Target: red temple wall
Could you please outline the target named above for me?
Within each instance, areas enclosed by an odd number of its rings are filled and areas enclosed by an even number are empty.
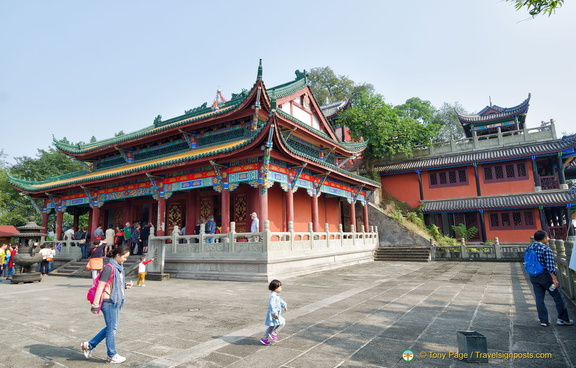
[[[327,198],[323,193],[319,198],[319,219],[321,227],[320,231],[324,231],[325,227],[325,223],[329,223],[329,230],[332,232],[337,232],[340,221],[339,199],[334,197]]]
[[[270,231],[275,232],[279,232],[283,231],[284,218],[285,214],[285,207],[283,204],[283,190],[277,184],[268,189],[268,215],[270,223]]]
[[[535,184],[533,174],[532,166],[530,160],[526,161],[526,169],[528,178],[523,180],[511,181],[496,183],[484,183],[484,176],[482,168],[483,165],[479,165],[479,172],[482,194],[483,195],[496,195],[505,194],[522,193],[533,192]]]
[[[381,185],[392,195],[400,201],[405,202],[413,208],[417,208],[420,204],[420,197],[418,177],[416,173],[405,173],[401,174],[381,176]]]
[[[538,209],[533,209],[533,218],[536,220],[534,228],[528,229],[520,229],[512,230],[514,229],[502,230],[490,230],[490,221],[489,216],[490,212],[484,212],[484,219],[486,226],[486,231],[487,239],[493,239],[498,236],[500,243],[507,242],[528,242],[531,236],[533,236],[536,230],[540,229],[540,217]]]
[[[311,212],[311,198],[305,189],[300,188],[293,194],[294,204],[294,231],[299,232],[303,232],[308,231],[308,223],[312,221]]]
[[[477,196],[476,185],[476,181],[473,167],[471,166],[466,167],[468,181],[467,185],[451,186],[436,188],[430,188],[430,177],[429,172],[426,171],[422,172],[422,177],[424,197],[425,200],[430,200],[450,198],[457,198]]]

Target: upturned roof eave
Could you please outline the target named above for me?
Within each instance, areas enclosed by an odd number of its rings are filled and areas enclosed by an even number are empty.
[[[350,154],[354,154],[362,152],[366,147],[368,142],[349,144],[337,141],[328,136],[327,134],[320,131],[303,122],[289,114],[279,109],[276,112],[284,120],[295,124],[304,131],[307,132],[307,135],[314,138],[322,141],[325,145],[339,148],[343,152]]]
[[[243,147],[250,147],[257,144],[263,137],[266,124],[251,139],[247,139],[237,144],[211,151],[203,152],[199,154],[195,154],[185,155],[185,153],[180,153],[167,157],[163,160],[154,159],[141,163],[134,163],[135,167],[118,168],[118,170],[103,172],[99,176],[98,173],[83,172],[77,177],[68,179],[62,184],[37,186],[49,183],[52,181],[33,182],[24,180],[9,176],[9,183],[18,190],[30,194],[44,193],[50,191],[58,191],[67,190],[71,188],[77,188],[82,185],[95,185],[102,183],[109,182],[111,178],[118,177],[126,178],[138,176],[144,173],[159,172],[171,168],[188,165],[195,162],[200,162],[209,159],[216,159],[227,155],[231,152],[237,150],[243,151]]]
[[[161,135],[167,135],[176,134],[178,130],[190,125],[199,126],[203,124],[207,124],[216,119],[221,119],[250,107],[251,104],[257,95],[257,90],[261,85],[265,91],[261,80],[257,80],[250,91],[241,99],[229,101],[229,105],[214,111],[201,110],[195,115],[185,114],[165,121],[159,126],[149,126],[131,133],[89,144],[83,145],[86,148],[76,148],[79,146],[69,144],[53,139],[56,148],[65,154],[75,157],[76,159],[89,161],[91,157],[93,157],[115,151],[119,148],[128,148]],[[269,109],[270,103],[266,96],[261,96],[264,100],[264,105]]]
[[[509,108],[502,108],[503,111],[501,113],[486,115],[482,115],[482,113],[488,110],[490,106],[485,107],[480,113],[474,115],[470,115],[460,114],[456,109],[455,111],[460,121],[464,124],[475,124],[484,123],[507,119],[524,114],[526,114],[529,107],[529,103],[531,98],[531,94],[529,93],[527,98],[523,102],[516,106]]]
[[[315,168],[317,172],[329,171],[334,174],[335,174],[344,181],[351,182],[360,182],[370,188],[368,189],[375,189],[380,187],[380,183],[365,177],[353,173],[329,163],[311,157],[300,152],[297,152],[291,149],[280,132],[276,129],[275,136],[275,140],[284,153],[285,154],[295,158],[310,165]]]

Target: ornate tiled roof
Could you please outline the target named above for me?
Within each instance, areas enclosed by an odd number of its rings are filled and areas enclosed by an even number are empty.
[[[273,94],[277,98],[285,97],[302,89],[308,85],[308,80],[304,71],[303,73],[296,71],[297,76],[295,80],[267,89],[268,94]]]
[[[330,141],[330,143],[343,149],[349,152],[359,152],[365,149],[369,141],[359,142],[338,142],[334,140],[327,134],[303,122],[289,114],[281,110],[276,110],[277,113],[284,118],[289,120],[306,129]]]
[[[339,101],[328,104],[320,107],[321,110],[324,116],[328,119],[332,118],[335,114],[336,115],[349,104],[349,100],[342,100],[344,101]]]
[[[529,94],[527,99],[520,104],[516,106],[509,108],[503,108],[496,105],[488,106],[481,110],[478,114],[470,115],[465,115],[461,114],[456,111],[459,119],[463,124],[473,124],[484,123],[503,119],[526,113],[528,109],[531,95]]]
[[[548,154],[557,152],[561,152],[567,149],[576,147],[576,135],[559,139],[533,143],[480,151],[474,151],[462,153],[457,152],[448,155],[432,156],[416,159],[410,159],[405,161],[386,164],[376,166],[375,170],[383,174],[387,174],[419,170],[420,169],[435,169],[439,168],[466,165],[477,162],[493,162],[526,157]]]
[[[287,139],[281,134],[278,134],[284,147],[290,151],[294,155],[299,157],[304,158],[328,169],[331,171],[334,171],[346,177],[353,178],[362,182],[370,184],[377,187],[380,187],[380,183],[365,177],[346,170],[328,162],[324,161],[305,152],[294,145]]]
[[[550,191],[519,194],[508,194],[504,195],[475,197],[432,200],[426,200],[422,201],[421,210],[424,212],[454,212],[469,211],[481,209],[487,210],[500,209],[523,208],[533,208],[539,206],[546,206],[563,205],[576,202],[576,191]]]
[[[243,102],[248,94],[240,93],[233,99],[225,103],[220,109],[213,111],[209,108],[204,108],[203,105],[199,108],[193,109],[181,116],[164,121],[157,121],[151,126],[129,133],[106,139],[92,143],[82,144],[70,144],[59,140],[53,139],[55,146],[62,151],[71,154],[87,153],[94,150],[108,146],[115,145],[151,134],[160,132],[206,118],[216,116],[228,112],[237,107]]]
[[[165,166],[179,164],[218,155],[219,154],[233,151],[245,146],[250,143],[255,139],[265,126],[264,125],[250,137],[231,142],[199,148],[148,160],[140,162],[129,163],[124,165],[97,171],[91,172],[84,170],[52,178],[45,181],[29,181],[13,177],[9,175],[9,183],[23,191],[32,192],[42,192],[61,187],[72,185],[79,185],[97,181],[125,176],[140,172],[147,172],[160,169]]]

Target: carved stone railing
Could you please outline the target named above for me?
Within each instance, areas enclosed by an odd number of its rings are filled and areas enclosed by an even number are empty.
[[[478,261],[523,261],[524,251],[531,241],[527,243],[512,243],[500,244],[497,237],[492,244],[475,244],[471,243],[465,244],[463,238],[459,246],[437,246],[431,243],[431,254],[433,260]],[[556,239],[548,239],[548,245],[553,251],[555,256],[557,271],[557,277],[566,297],[574,301],[576,300],[576,271],[569,268],[570,261],[574,245],[574,241],[567,241]]]
[[[498,133],[480,136],[475,135],[471,138],[457,139],[452,139],[451,141],[418,146],[412,152],[414,158],[436,155],[474,151],[484,149],[502,147],[510,145],[531,143],[541,141],[556,139],[556,133],[554,123],[547,125],[549,126],[502,132],[498,127]],[[382,160],[385,162],[396,162],[406,158],[405,154],[400,153]]]
[[[460,245],[456,246],[441,246],[431,245],[431,254],[433,260],[450,260],[495,261],[519,261],[523,259],[524,249],[528,246],[524,243],[509,243],[501,244],[498,238],[495,238],[494,241],[486,244],[482,243],[466,243],[463,238]]]
[[[271,232],[269,226],[269,221],[264,221],[264,231],[256,233],[236,233],[234,221],[230,225],[230,232],[225,234],[204,234],[202,230],[199,235],[180,235],[176,233],[169,236],[150,236],[148,257],[157,259],[147,266],[150,273],[169,273],[177,277],[254,281],[276,277],[293,276],[346,265],[373,260],[373,251],[378,247],[378,234],[373,226],[369,232],[344,232],[340,224],[338,232],[330,232],[327,223],[323,232],[314,232],[310,223],[306,232],[294,232],[292,223],[288,223],[288,232]]]

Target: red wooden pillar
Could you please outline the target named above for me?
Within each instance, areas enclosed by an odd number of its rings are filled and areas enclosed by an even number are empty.
[[[363,214],[364,230],[365,232],[369,232],[369,227],[368,208],[368,203],[365,203],[363,207]]]
[[[96,230],[100,216],[100,207],[99,207],[95,205],[92,208],[91,219],[89,233],[90,234],[92,235],[95,230]]]
[[[42,212],[41,217],[41,225],[44,229],[41,232],[45,234],[47,233],[48,223],[48,213],[46,212]]]
[[[356,231],[356,215],[355,206],[355,202],[351,202],[349,206],[350,218],[350,223],[352,228]],[[347,230],[350,231],[352,230]]]
[[[260,225],[259,227],[262,232],[264,229],[264,222],[265,220],[269,220],[268,207],[268,190],[264,190],[263,194],[261,189],[259,189],[259,193],[258,197],[259,201],[259,211],[258,216],[260,221]]]
[[[156,225],[156,230],[157,236],[163,236],[165,235],[166,223],[166,199],[163,197],[159,197],[158,202],[158,222]]]
[[[186,200],[186,224],[185,222],[186,230],[186,235],[193,235],[197,220],[197,215],[198,209],[196,193],[198,193],[194,191],[189,191]]]
[[[228,188],[222,189],[221,198],[221,223],[222,233],[229,233],[230,229],[230,192]]]
[[[322,231],[322,229],[319,223],[318,202],[318,195],[314,194],[312,196],[312,204],[311,208],[312,212],[312,219],[313,231],[316,232]]]
[[[74,215],[73,220],[73,227],[75,231],[78,231],[79,229],[79,215],[75,214],[77,215]]]
[[[63,216],[63,212],[59,209],[58,208],[56,215],[55,234],[55,239],[58,240],[62,240],[62,234]]]
[[[294,205],[293,192],[292,188],[288,188],[286,196],[287,212],[287,221],[289,222],[291,221],[294,225]]]

